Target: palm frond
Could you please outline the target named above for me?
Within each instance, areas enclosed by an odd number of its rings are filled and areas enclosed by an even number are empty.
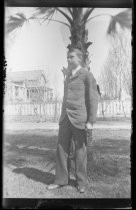
[[[49,13],[44,16],[44,18],[43,22],[46,22],[44,21],[48,20],[48,23],[46,24],[50,24],[49,23],[53,18],[53,16],[55,12],[55,9],[54,11],[50,11]]]
[[[78,15],[82,16],[83,10],[83,8],[81,7],[79,8],[77,8]]]
[[[10,16],[8,19],[8,21],[5,26],[5,30],[6,34],[8,34],[12,32],[14,30],[22,26],[23,26],[23,25],[27,19],[23,13],[18,13],[14,16]]]
[[[36,7],[35,9],[36,13],[35,11],[34,15],[41,15],[51,13],[53,11],[54,11],[55,8],[53,7]]]
[[[82,22],[86,22],[88,18],[95,8],[91,8],[90,10],[90,8],[86,10],[83,16],[82,21]]]
[[[40,26],[43,22],[47,21],[47,25],[50,21],[52,21],[56,22],[61,23],[69,27],[71,26],[66,23],[62,21],[55,19],[53,19],[54,13],[57,11],[56,8],[49,8],[43,7],[45,8],[41,7],[37,7],[39,8],[36,8],[36,11],[30,19],[35,19],[39,22]],[[38,15],[42,15],[43,16],[39,18]]]
[[[71,26],[66,23],[62,21],[54,19],[47,19],[49,18],[45,19],[51,21],[55,22],[60,23],[70,28],[70,27]]]
[[[80,8],[72,8],[73,10],[73,20],[76,19],[79,13],[78,9]]]
[[[73,15],[72,8],[67,7],[67,9],[71,15],[72,16]]]
[[[33,18],[37,17],[37,19],[39,15],[41,15],[46,19],[47,17],[47,19],[51,18],[54,14],[56,10],[56,9],[52,7],[47,7],[49,8],[45,7],[37,7],[36,10],[36,12],[34,13],[32,18],[35,17]]]
[[[111,19],[107,32],[109,34],[115,34],[116,32],[116,28],[117,22],[120,26],[121,28],[122,26],[122,29],[126,28],[130,29],[132,24],[132,13],[131,9],[128,9],[116,15],[111,17]]]
[[[63,8],[61,9],[57,7],[52,8],[54,7],[38,7],[37,6],[36,11],[33,16],[35,19],[39,15],[43,15],[43,17],[41,17],[45,20],[44,21],[48,20],[52,20],[54,13],[57,11],[63,15],[68,21],[71,25],[72,22],[72,19],[71,18],[67,13],[62,10],[66,9],[71,15],[70,11],[72,11],[67,8]]]
[[[68,15],[61,9],[57,7],[56,10],[57,8],[57,12],[58,11],[67,19],[70,24],[72,24],[72,18]]]
[[[66,10],[66,14],[69,16],[70,14],[70,17],[74,17],[73,16],[72,8],[68,7],[62,7],[64,8],[60,8],[65,12]]]

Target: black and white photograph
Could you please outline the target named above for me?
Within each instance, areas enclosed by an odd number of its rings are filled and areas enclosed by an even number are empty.
[[[131,199],[131,138],[132,128],[131,123],[132,99],[132,8],[73,7],[11,7],[5,6],[4,29],[4,41],[5,59],[7,64],[4,91],[3,121],[4,127],[3,134],[3,198],[30,199]]]

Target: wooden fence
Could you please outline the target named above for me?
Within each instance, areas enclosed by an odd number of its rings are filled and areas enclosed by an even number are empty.
[[[16,104],[18,103],[10,104],[5,104],[4,107],[4,115],[7,116],[44,116],[47,118],[52,118],[57,119],[60,117],[62,102],[60,101],[54,101],[50,102],[47,102],[43,104],[24,103]],[[131,116],[131,101],[129,100],[122,101],[114,100],[101,100],[98,105],[98,109],[97,116],[111,117],[116,117],[120,116],[129,117]]]

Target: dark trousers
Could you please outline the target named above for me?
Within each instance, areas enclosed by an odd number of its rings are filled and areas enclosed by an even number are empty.
[[[61,123],[59,127],[58,142],[56,156],[56,166],[55,183],[60,185],[64,185],[68,184],[69,176],[68,161],[69,153],[70,155],[71,142],[72,136],[75,144],[75,171],[77,184],[80,186],[83,186],[87,184],[87,140],[86,133],[85,129],[79,129],[73,126],[68,118],[67,114],[64,119]]]

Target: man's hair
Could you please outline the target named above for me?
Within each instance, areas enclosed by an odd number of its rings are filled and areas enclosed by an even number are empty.
[[[70,50],[69,49],[68,53],[76,52],[77,56],[82,59],[83,59],[83,55],[82,51],[76,48],[74,48]]]

